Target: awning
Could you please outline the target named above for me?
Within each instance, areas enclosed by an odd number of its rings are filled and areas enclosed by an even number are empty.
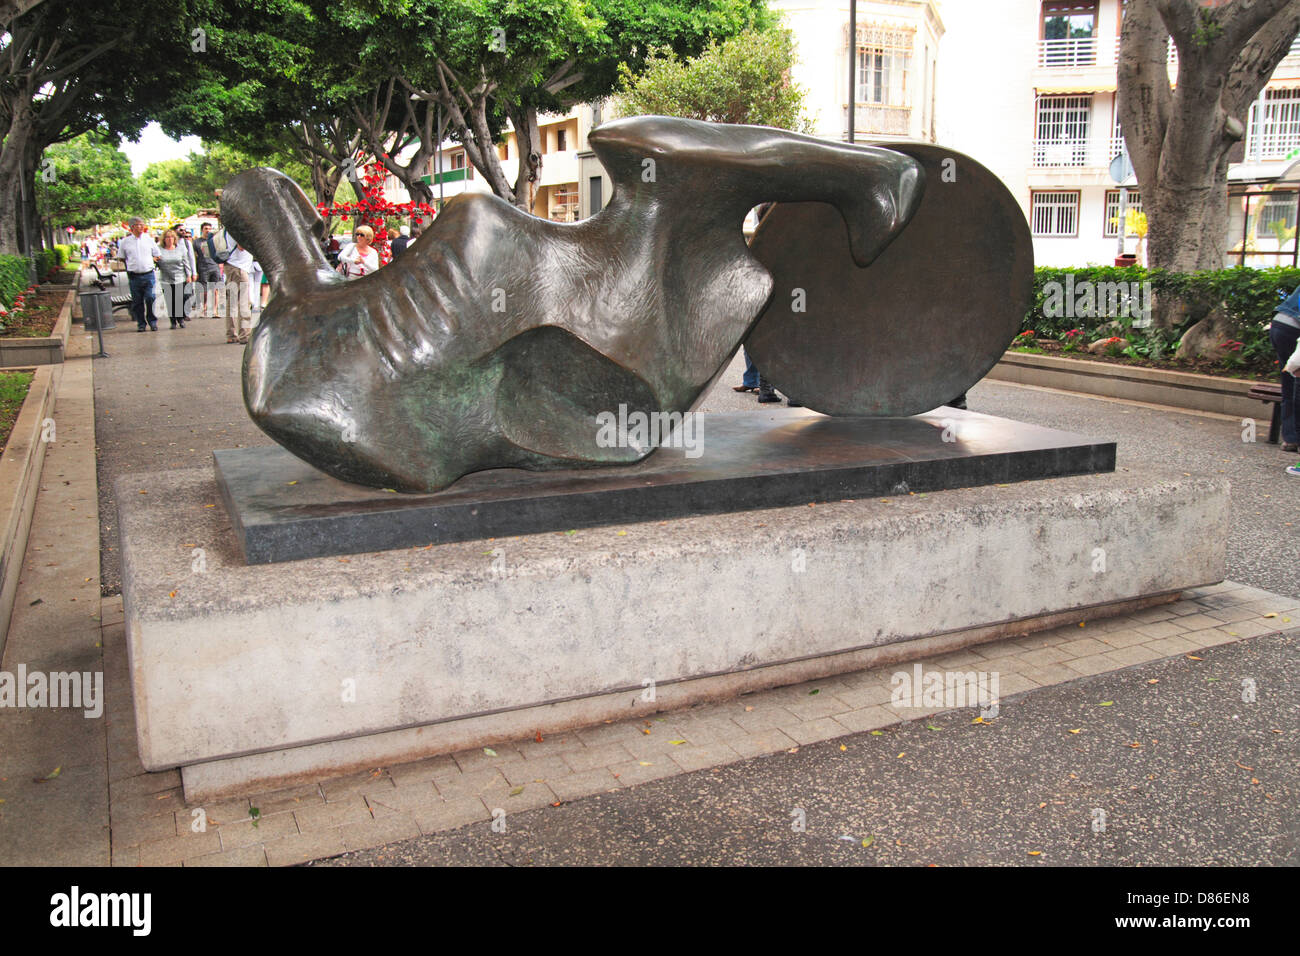
[[[1228,182],[1253,183],[1300,183],[1300,159],[1269,162],[1243,163],[1230,166],[1227,176]]]

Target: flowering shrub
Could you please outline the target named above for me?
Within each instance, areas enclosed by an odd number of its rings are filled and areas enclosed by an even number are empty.
[[[1078,350],[1086,341],[1086,336],[1080,329],[1076,328],[1065,331],[1060,340],[1062,344],[1063,351],[1069,352]]]

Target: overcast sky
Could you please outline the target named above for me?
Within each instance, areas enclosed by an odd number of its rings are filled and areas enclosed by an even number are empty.
[[[200,138],[196,136],[188,136],[178,141],[167,136],[155,122],[150,122],[142,133],[139,142],[123,141],[120,147],[130,160],[133,174],[138,177],[149,164],[164,160],[186,157],[191,151],[202,152]]]

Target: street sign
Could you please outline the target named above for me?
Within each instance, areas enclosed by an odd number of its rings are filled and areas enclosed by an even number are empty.
[[[1109,175],[1116,184],[1125,184],[1133,176],[1134,171],[1126,150],[1111,161],[1109,168]]]

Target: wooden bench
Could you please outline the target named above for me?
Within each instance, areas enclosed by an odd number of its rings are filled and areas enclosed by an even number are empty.
[[[1269,430],[1268,443],[1275,444],[1279,443],[1281,419],[1281,384],[1259,383],[1249,389],[1248,395],[1265,403],[1273,403],[1272,415]]]

